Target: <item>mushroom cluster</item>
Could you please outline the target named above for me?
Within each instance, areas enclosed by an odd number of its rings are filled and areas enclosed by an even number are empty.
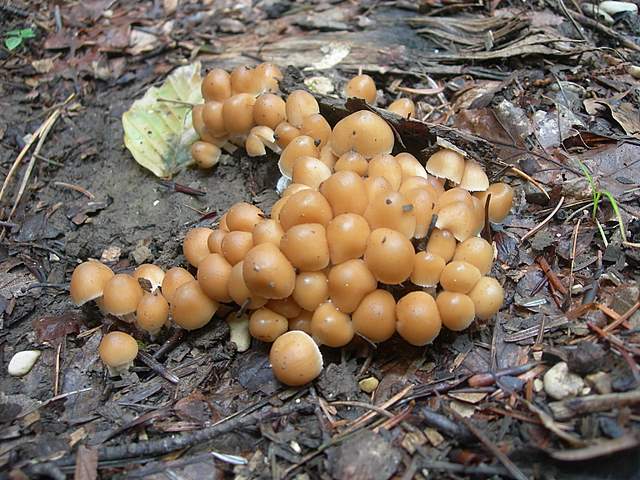
[[[185,236],[183,251],[196,276],[177,266],[165,272],[151,265],[139,267],[132,276],[116,274],[97,262],[85,262],[72,274],[72,296],[77,305],[95,299],[103,310],[154,334],[171,318],[184,329],[197,329],[210,322],[221,303],[236,304],[241,312],[233,321],[246,314],[250,335],[260,341],[272,343],[270,358],[276,378],[289,385],[302,385],[319,376],[323,359],[318,346],[343,347],[357,335],[373,343],[388,341],[396,332],[407,342],[418,347],[431,343],[444,327],[455,332],[468,328],[476,318],[486,321],[503,305],[504,291],[497,280],[489,276],[494,258],[494,247],[479,235],[487,221],[500,222],[510,213],[513,189],[504,183],[491,184],[480,164],[452,150],[439,150],[423,164],[408,152],[394,154],[394,133],[386,121],[370,110],[357,111],[338,122],[333,129],[321,115],[315,98],[305,91],[295,91],[284,100],[272,93],[261,93],[253,104],[253,114],[245,126],[247,151],[253,148],[251,137],[258,128],[270,129],[269,141],[281,147],[279,167],[288,184],[268,214],[246,202],[235,203],[220,219],[216,228],[193,227]],[[203,93],[208,102],[225,102],[234,95],[247,95],[277,87],[277,75],[243,93],[236,84],[255,85],[243,76],[259,75],[259,68],[239,70],[226,76],[214,69],[203,81]],[[345,92],[371,102],[375,100],[375,85],[369,77],[360,75],[348,83]],[[395,107],[400,114],[413,115],[416,107],[406,102]],[[75,280],[89,291],[81,296],[74,291]],[[114,297],[122,297],[124,306],[115,306]],[[257,108],[270,103],[271,109]]]

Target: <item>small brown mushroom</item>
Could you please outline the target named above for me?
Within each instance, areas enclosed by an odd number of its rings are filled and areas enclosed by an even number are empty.
[[[225,129],[231,134],[242,134],[247,132],[254,126],[253,114],[253,110],[256,99],[253,95],[246,93],[239,93],[224,101],[222,111]]]
[[[301,331],[311,336],[311,323],[313,312],[304,310],[303,309],[297,317],[288,319],[289,329],[291,331]]]
[[[413,237],[419,239],[424,238],[426,235],[431,224],[435,202],[433,197],[427,189],[416,188],[408,191],[404,194],[406,199],[413,205],[413,210],[416,221],[415,229]]]
[[[401,283],[408,279],[412,273],[415,251],[413,246],[406,236],[394,230],[386,228],[379,228],[372,231],[368,238],[367,245],[364,256],[364,260],[376,279],[383,283],[392,285]]]
[[[221,102],[230,97],[232,93],[230,76],[224,69],[215,68],[208,72],[202,82],[201,89],[203,98],[207,101],[216,101]]]
[[[360,154],[354,151],[347,151],[338,158],[334,166],[335,172],[344,171],[352,171],[363,177],[368,173],[368,161]]]
[[[213,230],[205,227],[197,227],[188,231],[183,242],[183,252],[188,262],[192,265],[197,268],[201,259],[207,256],[210,252],[208,244],[208,240]]]
[[[409,293],[400,299],[397,304],[396,309],[397,322],[396,327],[399,335],[409,343],[416,346],[423,346],[432,342],[438,335],[441,329],[442,323],[439,311],[435,301],[430,295],[425,292],[418,291]]]
[[[243,260],[248,251],[254,246],[252,233],[244,231],[230,231],[223,239],[221,245],[221,252],[224,257],[232,266]]]
[[[301,134],[312,137],[319,149],[320,148],[324,147],[327,143],[331,135],[332,131],[331,127],[325,118],[320,113],[315,113],[304,118],[300,128]]]
[[[465,329],[471,325],[475,317],[475,311],[474,304],[469,296],[462,293],[446,291],[442,291],[437,297],[436,302],[444,326],[453,331],[460,331]]]
[[[377,93],[374,80],[368,75],[364,74],[360,74],[349,80],[345,87],[345,98],[357,98],[365,100],[368,104],[374,104],[376,99]]]
[[[313,138],[305,135],[300,135],[293,139],[282,151],[278,164],[281,174],[288,178],[291,178],[294,162],[300,157],[305,156],[317,158],[319,154],[319,150],[315,143]]]
[[[332,303],[328,302],[320,305],[315,311],[312,317],[311,323],[312,337],[321,345],[325,345],[336,348],[347,345],[352,339],[354,335],[353,326],[349,315],[340,311]]]
[[[270,93],[261,94],[257,99],[253,109],[254,123],[258,125],[266,126],[274,130],[278,127],[279,124],[286,121],[286,115],[285,102],[280,96]]]
[[[202,119],[208,133],[217,138],[227,135],[228,131],[225,124],[223,113],[223,102],[210,101],[205,103],[202,109]]]
[[[395,191],[391,191],[379,195],[372,200],[364,213],[364,217],[368,222],[372,230],[378,228],[389,228],[398,231],[408,238],[412,238],[415,233],[417,220],[415,211],[412,202],[403,195]]]
[[[252,232],[256,225],[260,223],[265,217],[264,213],[257,207],[245,202],[240,202],[233,205],[227,212],[226,221],[228,228],[232,231],[238,230],[239,231]]]
[[[475,209],[464,202],[455,202],[441,207],[437,213],[436,227],[442,230],[447,230],[451,232],[458,241],[463,241],[474,235],[477,224],[477,219]]]
[[[214,229],[210,235],[207,241],[208,248],[211,253],[222,253],[221,247],[222,241],[228,232],[221,229]]]
[[[322,162],[333,171],[336,163],[338,159],[336,155],[333,152],[328,144],[326,144],[320,148],[318,159]]]
[[[442,178],[450,180],[455,183],[460,183],[464,172],[465,164],[465,160],[463,156],[454,151],[446,149],[442,149],[431,156],[426,163],[426,168],[427,172],[439,178]]]
[[[316,271],[314,272],[302,272],[297,275],[296,280],[295,287],[292,295],[297,304],[303,309],[312,312],[322,303],[326,302],[329,297],[329,288],[327,276],[324,272]]]
[[[311,115],[319,113],[319,106],[313,95],[306,91],[302,90],[295,90],[288,95],[286,102],[286,111],[288,122],[297,128],[301,128],[305,118]]]
[[[368,204],[368,196],[364,181],[361,176],[351,171],[342,171],[335,173],[325,180],[320,187],[320,192],[327,200],[331,206],[334,215],[337,216],[344,213],[353,213],[361,215],[365,212]]]
[[[288,327],[288,322],[285,317],[267,308],[263,307],[251,313],[249,324],[249,331],[252,337],[264,342],[273,342],[287,331]]]
[[[387,108],[387,110],[400,116],[406,119],[409,118],[414,117],[416,110],[414,102],[408,98],[399,98],[390,104]]]
[[[297,317],[303,309],[299,306],[296,302],[292,296],[282,299],[272,299],[267,302],[266,307],[274,312],[283,316],[288,319]]]
[[[244,280],[243,273],[243,266],[244,262],[240,262],[235,265],[232,268],[228,283],[228,291],[229,295],[237,305],[251,309],[256,309],[261,307],[266,304],[268,300],[265,298],[255,294],[248,288]]]
[[[475,160],[468,159],[465,163],[465,167],[463,175],[459,185],[459,187],[467,190],[471,192],[478,191],[486,191],[489,187],[489,180],[483,168]]]
[[[107,313],[118,317],[124,321],[131,323],[135,320],[135,312],[144,292],[136,279],[130,275],[124,274],[116,274],[108,280],[104,286],[102,301],[102,306]]]
[[[187,330],[194,330],[202,327],[210,321],[219,307],[219,303],[207,296],[201,288],[199,282],[195,281],[191,281],[182,285],[175,291],[171,305],[171,314],[174,321],[177,325]]]
[[[150,293],[145,293],[137,306],[136,315],[136,326],[152,335],[156,335],[167,322],[169,314],[169,305],[165,298],[159,293],[154,294]]]
[[[402,169],[399,162],[391,154],[377,154],[369,161],[368,170],[368,177],[383,177],[387,179],[393,190],[398,190],[402,181]]]
[[[271,348],[269,359],[275,376],[278,380],[287,385],[292,386],[300,386],[310,382],[319,376],[323,366],[323,360],[318,346],[310,336],[302,331],[292,331],[284,334],[276,339]]]
[[[394,136],[393,132],[387,123],[380,117],[374,113],[363,110],[354,113],[339,121],[334,127],[330,141],[331,147],[335,155],[340,156],[349,151],[356,151],[366,158],[370,158],[378,154],[390,153],[393,149],[394,143]]]
[[[255,67],[254,72],[254,76],[261,87],[261,91],[277,92],[279,88],[279,83],[284,77],[279,67],[271,63],[265,62]]]
[[[352,321],[355,332],[373,342],[382,342],[387,340],[392,337],[396,329],[396,303],[392,294],[385,290],[378,289],[371,292],[364,297],[357,308],[352,315]]]
[[[228,292],[228,285],[231,274],[232,266],[221,254],[213,253],[203,259],[200,263],[196,277],[204,293],[209,297],[219,302],[230,302],[232,299]]]
[[[198,168],[205,169],[211,168],[218,163],[221,155],[221,149],[214,144],[202,141],[196,141],[191,146],[191,154],[193,159],[198,167]]]
[[[363,256],[366,248],[367,242],[370,232],[370,228],[364,217],[353,213],[346,213],[337,216],[328,223],[327,230],[327,241],[330,254],[331,263],[336,265],[351,259],[356,259]]]
[[[489,186],[488,190],[484,192],[479,192],[475,194],[484,206],[485,205],[487,196],[491,193],[491,198],[489,202],[489,207],[488,211],[490,220],[495,223],[500,223],[506,218],[510,211],[512,206],[514,193],[512,188],[508,185],[504,183],[496,183]]]
[[[136,279],[144,278],[150,282],[151,286],[151,291],[155,291],[161,287],[165,274],[164,270],[157,265],[149,264],[142,264],[136,268],[132,275]]]
[[[423,287],[436,287],[440,281],[441,274],[446,264],[444,259],[438,255],[427,251],[426,251],[416,253],[414,263],[413,270],[411,276],[411,281],[416,285]]]
[[[280,224],[276,221],[272,219],[265,219],[255,226],[252,233],[253,241],[253,245],[258,245],[264,243],[271,243],[279,247],[281,239],[284,234],[284,232]]]
[[[453,292],[468,294],[480,279],[481,275],[479,269],[469,262],[464,261],[454,260],[445,266],[440,277],[440,283],[443,289]]]
[[[369,177],[365,179],[365,188],[367,192],[367,196],[369,203],[373,202],[377,197],[383,194],[393,192],[393,190],[388,180],[383,177]]]
[[[469,294],[468,294],[474,305],[475,309],[475,313],[477,317],[483,320],[487,320],[497,313],[502,306],[504,299],[504,290],[500,284],[496,279],[489,277],[482,277],[476,284]]]
[[[309,189],[298,192],[286,198],[286,201],[280,211],[279,220],[285,233],[290,228],[296,225],[304,223],[319,223],[326,227],[333,217],[333,213],[329,203],[322,194],[314,190]]]
[[[426,247],[426,251],[430,252],[444,259],[445,263],[448,263],[453,257],[458,243],[452,233],[447,230],[441,230],[437,228],[434,228],[429,237]]]
[[[375,290],[377,286],[376,280],[364,261],[359,259],[352,259],[344,262],[331,268],[328,277],[329,294],[332,304],[340,311],[346,313],[351,313],[355,311],[363,298],[369,293]]]
[[[395,156],[396,160],[400,166],[402,174],[402,182],[411,177],[419,177],[427,179],[428,175],[425,168],[414,156],[407,152],[402,152]]]
[[[78,265],[74,270],[71,278],[70,287],[70,295],[72,300],[75,305],[80,306],[92,300],[96,300],[102,297],[104,288],[106,284],[114,275],[113,271],[107,266],[95,260],[89,260]]]
[[[301,133],[300,130],[289,123],[284,121],[277,125],[277,126],[274,130],[274,134],[277,144],[283,149],[287,147],[289,143],[302,134]]]
[[[295,160],[292,168],[291,177],[294,183],[307,185],[313,189],[318,189],[320,185],[331,176],[331,169],[321,161],[319,159],[309,156],[301,156]]]
[[[107,366],[111,376],[116,376],[125,373],[132,364],[138,353],[138,345],[135,339],[131,336],[123,332],[114,331],[107,334],[103,337],[98,348],[100,357],[104,364]]]
[[[278,247],[270,243],[264,243],[252,248],[247,254],[243,262],[243,266],[242,275],[247,286],[252,293],[268,299],[280,299],[288,297],[292,294],[295,284],[295,272],[292,265]]]
[[[233,94],[250,93],[258,93],[255,91],[256,83],[254,79],[255,75],[255,71],[251,68],[245,65],[236,67],[231,73],[230,78],[232,90]]]
[[[472,237],[457,245],[453,258],[455,260],[465,261],[470,263],[477,267],[482,275],[486,275],[491,269],[494,254],[493,247],[485,239],[478,237]]]
[[[291,263],[295,267],[303,271],[318,271],[327,267],[330,260],[329,249],[327,241],[326,231],[323,225],[316,223],[308,223],[295,225],[286,231],[280,242],[280,249]]]
[[[182,285],[196,279],[185,269],[180,267],[173,267],[166,272],[162,283],[161,290],[164,297],[170,304],[173,303],[173,297],[177,289]]]

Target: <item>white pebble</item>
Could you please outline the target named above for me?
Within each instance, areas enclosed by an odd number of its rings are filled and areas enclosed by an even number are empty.
[[[33,350],[28,351],[22,351],[15,354],[10,361],[8,367],[8,371],[9,375],[19,377],[26,375],[34,366],[41,354],[41,351]]]
[[[251,337],[249,331],[249,317],[245,314],[239,317],[237,317],[235,312],[231,312],[226,319],[230,329],[230,341],[236,344],[237,350],[239,352],[243,352],[249,349],[251,342]]]
[[[556,400],[561,400],[568,397],[578,395],[584,386],[584,380],[579,376],[568,371],[567,363],[563,362],[559,362],[546,372],[544,376],[544,389],[547,394]]]
[[[622,1],[615,1],[608,0],[601,2],[598,6],[599,8],[610,15],[614,15],[618,13],[627,11],[632,13],[637,14],[638,10],[638,6],[634,3]]]

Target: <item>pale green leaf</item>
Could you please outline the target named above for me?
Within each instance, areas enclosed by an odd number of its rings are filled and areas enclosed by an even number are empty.
[[[19,47],[23,40],[18,36],[10,36],[12,37],[7,37],[4,42],[5,45],[8,50],[11,51]]]
[[[201,64],[198,62],[179,68],[170,74],[160,87],[151,87],[145,94],[143,98],[135,101],[129,110],[123,114],[124,142],[136,161],[159,177],[170,177],[193,162],[190,152],[190,145],[199,138],[192,125],[191,116],[191,109],[190,105],[163,101],[185,102],[191,104],[202,103],[203,99],[200,92],[201,76]]]

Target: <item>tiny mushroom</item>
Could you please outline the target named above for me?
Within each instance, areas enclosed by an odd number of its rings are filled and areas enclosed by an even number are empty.
[[[409,343],[418,346],[422,346],[432,342],[438,335],[441,329],[442,322],[439,310],[434,299],[427,292],[416,291],[407,294],[398,301],[396,309],[397,323],[396,327],[399,335]]]
[[[340,156],[349,151],[353,150],[368,158],[383,153],[389,153],[393,150],[394,142],[394,135],[392,130],[388,124],[378,115],[369,111],[363,110],[354,113],[339,121],[335,126],[331,135],[330,144],[335,155]]]
[[[273,342],[288,330],[288,322],[287,318],[267,308],[263,307],[256,310],[251,314],[249,324],[249,331],[252,337],[264,342]]]
[[[426,164],[426,168],[427,172],[439,178],[442,178],[450,180],[455,183],[460,183],[465,169],[465,160],[463,156],[453,150],[441,149],[430,157]]]
[[[132,364],[138,353],[138,345],[135,339],[131,336],[123,332],[115,331],[103,336],[98,349],[100,357],[103,362],[108,368],[110,375],[113,376],[124,374]]]
[[[290,331],[277,338],[271,347],[270,356],[270,361],[274,374],[278,380],[287,385],[292,386],[300,386],[310,382],[319,376],[323,366],[323,358],[318,346],[308,334],[302,331]]]
[[[175,291],[171,305],[171,314],[175,323],[186,330],[192,330],[200,328],[209,323],[219,306],[218,302],[208,297],[204,292],[197,281],[193,280],[182,285]]]
[[[374,80],[368,75],[364,74],[360,74],[349,80],[345,87],[345,97],[349,98],[352,97],[359,98],[364,100],[371,105],[375,102],[377,93]]]
[[[213,231],[212,229],[201,227],[190,229],[185,237],[183,244],[183,252],[188,262],[192,265],[197,268],[200,261],[210,253],[208,242],[209,237]]]
[[[475,317],[475,309],[474,304],[470,297],[463,293],[447,291],[442,291],[437,296],[436,301],[440,314],[442,320],[442,324],[452,331],[460,331],[466,329],[473,321]]]
[[[143,290],[136,279],[130,275],[124,274],[116,274],[104,286],[102,305],[105,311],[110,314],[118,317],[124,321],[131,323],[135,320],[135,312],[139,303],[143,296]]]
[[[136,312],[136,326],[152,335],[156,335],[167,322],[169,314],[169,305],[165,298],[159,292],[154,293],[145,293],[138,304]]]
[[[157,265],[149,264],[140,264],[135,270],[132,275],[134,278],[138,279],[143,278],[149,281],[151,285],[151,291],[155,291],[161,287],[165,274],[164,270]]]
[[[89,260],[78,265],[73,271],[70,284],[70,295],[72,300],[75,305],[80,306],[92,300],[96,300],[103,296],[103,291],[106,284],[114,275],[113,271],[107,266],[95,260]]]

